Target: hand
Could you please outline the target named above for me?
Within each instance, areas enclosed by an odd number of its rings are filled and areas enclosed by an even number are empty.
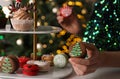
[[[83,45],[85,45],[87,53],[88,58],[87,59],[79,58],[70,58],[69,61],[72,65],[74,70],[75,71],[77,75],[83,75],[94,72],[95,70],[96,72],[96,70],[99,66],[101,64],[99,52],[96,47],[92,44],[88,43],[83,43]]]
[[[57,14],[57,18],[58,22],[64,29],[73,34],[77,34],[80,30],[80,28],[77,18],[74,14],[72,14],[68,17],[64,18],[60,13],[59,11]]]

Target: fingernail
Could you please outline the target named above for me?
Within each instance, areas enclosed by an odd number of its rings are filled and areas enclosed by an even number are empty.
[[[73,59],[69,58],[69,62],[72,62],[72,60]]]

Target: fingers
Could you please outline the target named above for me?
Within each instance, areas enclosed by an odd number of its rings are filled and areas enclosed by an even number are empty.
[[[95,45],[94,45],[90,43],[87,43],[83,42],[81,43],[85,46],[87,53],[88,59],[92,58],[97,56],[99,52],[98,51],[98,50]]]
[[[57,16],[58,23],[61,24],[64,20],[62,16]]]
[[[83,75],[82,71],[79,69],[78,65],[73,62],[71,63],[76,74],[80,76],[81,75]]]
[[[59,11],[57,13],[57,19],[59,24],[60,24],[64,21],[64,17],[62,16],[61,15]]]
[[[79,69],[75,66],[76,65],[72,63],[73,68],[76,74],[79,75],[81,75],[78,73],[80,73]]]
[[[57,11],[57,16],[60,16],[60,11]]]
[[[91,50],[86,48],[88,59],[93,61],[94,60],[98,57],[99,53],[99,52],[95,47],[94,50]]]
[[[93,64],[95,65],[86,66],[86,65],[77,64],[73,62],[71,63],[73,67],[73,68],[77,75],[83,75],[94,72],[97,68],[97,65]]]
[[[96,46],[91,43],[82,42],[83,45],[89,50],[96,51],[97,50]]]
[[[88,65],[92,65],[96,63],[98,61],[95,59],[89,59],[77,58],[70,58],[69,61],[71,64],[73,62],[77,64]]]

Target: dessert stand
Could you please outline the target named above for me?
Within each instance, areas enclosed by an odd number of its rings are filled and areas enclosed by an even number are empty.
[[[22,73],[20,68],[18,71],[17,70],[15,74],[8,74],[0,72],[0,79],[2,78],[3,79],[58,79],[63,78],[69,76],[72,72],[73,70],[70,64],[69,64],[64,68],[60,68],[62,69],[56,68],[54,66],[50,68],[51,69],[47,72],[41,72],[37,74],[39,75],[33,76],[27,76],[23,74]],[[19,34],[32,34],[33,36],[33,55],[32,59],[35,60],[37,59],[36,52],[37,54],[37,47],[36,49],[37,44],[36,46],[37,42],[37,35],[42,34],[56,33],[62,30],[61,29],[61,28],[53,26],[48,26],[42,27],[44,26],[38,26],[37,28],[37,13],[36,11],[33,13],[34,17],[34,26],[32,30],[26,31],[17,31],[13,29],[9,28],[12,26],[10,25],[6,25],[6,28],[4,29],[0,29],[0,33],[2,33],[7,34],[5,33],[14,34],[12,33]],[[34,0],[34,5],[35,3],[34,8],[35,11],[37,8],[37,3],[36,5],[37,1],[36,3],[37,0]]]
[[[72,72],[73,70],[70,64],[69,64],[64,68],[60,68],[62,69],[56,68],[54,66],[50,68],[51,69],[47,72],[41,72],[37,74],[39,75],[33,76],[27,76],[23,74],[22,73],[20,68],[18,71],[17,70],[15,74],[8,74],[0,72],[0,79],[2,78],[3,79],[59,79],[69,76]],[[6,25],[7,28],[5,29],[0,29],[0,33],[3,34],[1,33],[6,34],[31,34],[36,35],[32,38],[34,38],[33,42],[34,43],[33,46],[33,48],[35,44],[36,46],[36,41],[35,40],[36,38],[34,37],[37,37],[37,35],[43,34],[56,33],[62,30],[61,29],[61,28],[53,26],[40,26],[34,31],[35,30],[23,31],[17,31],[13,29],[7,27],[11,27],[11,25]],[[35,60],[37,59],[32,58]]]
[[[0,79],[62,79],[70,75],[71,75],[72,71],[73,71],[71,66],[69,63],[65,68],[59,69],[54,67],[50,67],[52,68],[47,72],[41,72],[37,74],[39,75],[33,76],[27,76],[23,74],[22,73],[22,72],[18,70],[15,74],[12,74],[0,73]]]
[[[34,76],[27,76],[23,74],[22,73],[20,70],[20,69],[14,74],[8,74],[0,72],[0,79],[2,78],[3,79],[59,79],[69,76],[72,72],[73,70],[70,64],[69,64],[64,68],[59,69],[54,67],[54,66],[50,68],[51,69],[47,72],[40,72],[38,75]],[[36,30],[37,31],[32,30],[26,31],[16,31],[13,29],[7,28],[9,29],[0,29],[0,33],[3,34],[1,33],[6,34],[32,34],[36,35],[37,38],[37,35],[43,34],[56,33],[62,30],[61,29],[61,28],[53,26],[45,26],[47,27],[43,26],[39,26]],[[12,25],[6,25],[6,27],[10,27]],[[37,43],[34,41],[33,39],[33,43]]]

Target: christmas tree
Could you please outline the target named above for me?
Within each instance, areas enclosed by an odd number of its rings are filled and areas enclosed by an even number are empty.
[[[120,48],[120,0],[101,0],[97,2],[96,1],[94,8],[95,8],[93,12],[93,14],[90,21],[88,22],[86,30],[84,40],[82,41],[93,43],[97,46],[98,49],[99,47],[99,50],[119,50]]]

